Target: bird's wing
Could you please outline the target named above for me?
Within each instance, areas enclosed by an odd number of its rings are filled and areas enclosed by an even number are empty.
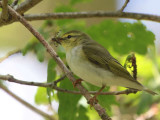
[[[130,74],[116,59],[112,57],[108,51],[102,46],[96,43],[91,43],[84,45],[82,48],[83,52],[85,56],[89,61],[95,65],[107,70],[111,71],[114,74],[118,76],[123,77],[132,81],[136,81],[135,82],[137,81],[135,80],[134,79]]]

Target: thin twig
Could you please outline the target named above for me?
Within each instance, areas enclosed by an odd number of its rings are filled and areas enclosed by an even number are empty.
[[[128,4],[130,0],[126,0],[124,4],[120,10],[119,11],[119,12],[123,12],[126,7]]]
[[[55,60],[59,66],[64,72],[71,82],[75,82],[76,80],[73,76],[73,75],[65,65],[62,60],[61,60],[57,54],[53,49],[37,31],[25,20],[23,16],[22,16],[18,13],[12,8],[9,5],[8,7],[9,11],[12,16],[16,16],[17,19],[32,33],[43,45],[47,50],[49,53]],[[104,108],[103,109],[99,103],[95,103],[97,104],[93,104],[94,109],[95,109],[101,118],[103,120],[111,120],[111,119],[107,114]],[[90,94],[88,92],[81,84],[77,84],[76,87],[81,91],[83,95],[87,100],[88,101],[92,98]]]
[[[63,80],[66,76],[67,75],[64,75],[52,83],[53,84],[57,85],[57,83]]]
[[[68,12],[54,13],[50,13],[34,14],[28,14],[24,15],[24,18],[29,21],[37,20],[41,20],[58,19],[73,19],[90,18],[100,18],[104,17],[113,18],[125,18],[130,19],[143,20],[147,20],[151,21],[160,22],[160,16],[156,15],[146,14],[137,13],[121,12],[114,12],[98,11],[94,11],[90,12]]]
[[[61,92],[76,94],[83,94],[79,91],[76,91],[64,89],[60,88],[56,86],[58,82],[59,82],[65,78],[65,75],[51,83],[46,83],[32,82],[19,80],[10,75],[0,75],[0,79],[2,80],[6,80],[7,81],[16,83],[24,85],[36,86],[43,87],[51,87],[51,88]],[[127,95],[131,93],[135,93],[135,91],[129,89],[125,89],[127,90],[121,91],[105,92],[101,92],[98,94],[103,95],[116,95],[125,94]],[[96,91],[91,91],[88,93],[92,94],[96,94],[98,92]]]
[[[17,54],[15,53],[20,53],[22,51],[19,49],[11,51],[9,53],[4,56],[5,57],[0,58],[0,63],[12,55]]]
[[[145,20],[157,22],[160,22],[160,16],[156,15],[147,14],[137,13],[121,12],[114,12],[98,11],[93,11],[91,12],[67,12],[63,13],[65,12],[59,13],[50,13],[34,14],[30,14],[24,15],[24,18],[29,21],[39,20],[43,20],[58,19],[78,19],[85,18],[83,19],[92,18],[105,18],[103,17],[110,18],[124,18],[128,19]],[[17,19],[13,17],[13,18],[6,22],[1,22],[0,25],[1,26],[13,23],[13,22],[18,21]]]
[[[24,13],[33,7],[37,4],[43,0],[26,0],[23,2],[15,9],[18,13],[23,14]]]
[[[40,110],[33,106],[29,103],[25,101],[16,95],[8,89],[7,88],[7,87],[1,84],[0,83],[0,88],[6,92],[7,93],[18,101],[22,104],[24,105],[28,108],[42,116],[49,119],[50,120],[54,120],[56,119],[46,113]]]
[[[8,20],[8,15],[9,17],[8,12],[8,6],[7,8],[8,4],[8,0],[2,0],[2,9],[1,20],[6,21]]]

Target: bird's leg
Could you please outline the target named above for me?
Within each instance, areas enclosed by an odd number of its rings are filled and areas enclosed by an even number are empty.
[[[73,82],[73,84],[74,88],[75,88],[77,84],[82,84],[80,83],[84,80],[80,79],[77,79],[77,80]]]
[[[88,102],[91,106],[92,108],[93,104],[96,104],[98,101],[96,98],[106,86],[107,85],[102,85],[102,86],[98,91]]]

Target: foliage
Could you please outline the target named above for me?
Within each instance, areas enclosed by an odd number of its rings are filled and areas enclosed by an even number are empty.
[[[52,59],[50,59],[48,63],[47,77],[47,83],[53,82],[55,80],[56,76],[56,69],[55,71],[56,62]],[[47,92],[49,103],[51,103],[51,96],[52,88],[47,88]]]
[[[39,105],[42,104],[48,104],[49,103],[48,100],[46,89],[47,88],[39,87],[37,90],[37,92],[35,96],[35,103]]]
[[[66,93],[58,92],[59,106],[58,112],[59,116],[59,120],[63,120],[65,119],[72,120],[76,119],[77,115],[76,117],[76,114],[78,110],[77,104],[81,97],[81,95],[77,95],[71,94]],[[67,80],[69,79],[66,79],[62,81],[60,85],[61,88],[74,90],[72,83]],[[80,112],[83,114],[84,114],[84,112]],[[80,115],[79,116],[80,118]]]
[[[106,20],[96,25],[92,25],[87,31],[91,36],[105,47],[108,48],[111,46],[115,51],[116,52],[120,54],[126,54],[130,52],[136,52],[140,54],[146,54],[148,45],[154,45],[154,42],[155,38],[154,34],[146,29],[146,28],[142,23],[138,22],[133,23],[121,22],[116,22],[108,20]],[[121,49],[124,48],[126,49]],[[138,48],[140,49],[137,49]]]
[[[26,53],[33,50],[36,54],[39,61],[42,62],[44,61],[46,51],[42,44],[36,39],[38,38],[33,37],[28,43],[22,50],[22,54],[24,55],[28,54]],[[43,36],[47,41],[50,36],[50,30],[51,32],[50,28],[48,31],[48,27],[49,29],[52,25],[53,24],[52,21],[45,21],[43,25],[39,28],[38,32],[43,35]]]

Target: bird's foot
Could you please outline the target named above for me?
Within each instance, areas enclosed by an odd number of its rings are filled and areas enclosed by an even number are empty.
[[[73,82],[73,84],[74,88],[75,88],[77,84],[82,84],[80,83],[84,80],[80,79],[77,79],[77,80]]]
[[[101,89],[99,89],[99,91],[94,95],[95,96],[91,98],[88,102],[88,105],[89,103],[91,108],[93,105],[98,103],[98,100],[96,98],[101,92],[105,87],[105,85],[102,85]]]
[[[86,103],[90,104],[90,107],[93,107],[93,105],[98,103],[98,101],[96,97],[98,96],[93,96],[95,97],[90,98],[88,102]]]
[[[134,93],[135,94],[139,91],[136,89],[131,88],[127,89],[127,95],[130,93]]]

